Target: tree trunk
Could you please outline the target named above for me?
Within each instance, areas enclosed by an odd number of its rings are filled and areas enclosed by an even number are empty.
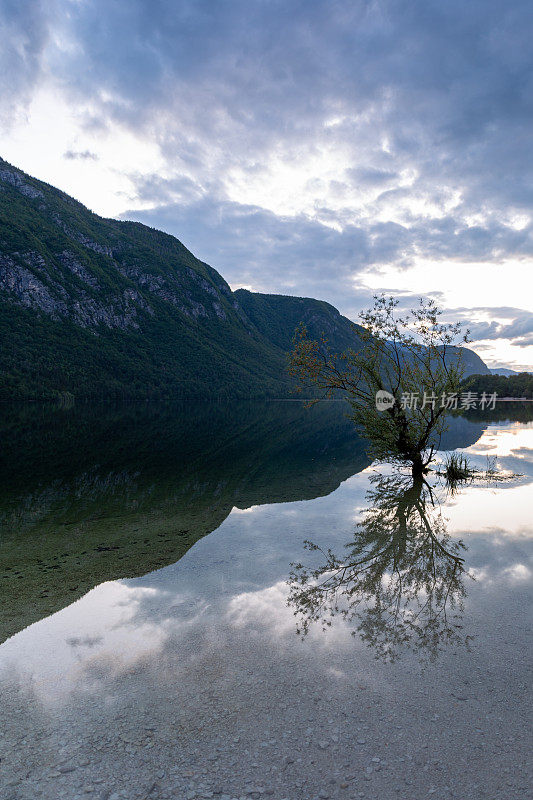
[[[412,475],[414,478],[421,477],[425,471],[421,453],[416,453],[412,458]]]

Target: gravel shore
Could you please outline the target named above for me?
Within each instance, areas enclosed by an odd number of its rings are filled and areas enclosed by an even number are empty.
[[[371,653],[351,637],[340,637],[327,645],[313,638],[303,642],[287,634],[274,638],[269,624],[194,629],[174,640],[171,635],[157,652],[124,665],[119,652],[84,661],[84,683],[68,695],[68,702],[48,705],[38,701],[39,686],[30,681],[16,683],[3,674],[2,797],[8,800],[97,798],[103,800],[194,798],[264,798],[299,800],[337,798],[488,798],[492,800],[531,797],[530,663],[523,646],[524,632],[520,606],[508,606],[492,626],[492,638],[484,637],[484,616],[478,612],[476,650],[448,652],[435,664],[422,666],[414,654],[393,664],[374,663]]]

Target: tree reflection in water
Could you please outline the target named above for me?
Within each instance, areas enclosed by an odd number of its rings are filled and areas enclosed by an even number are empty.
[[[338,614],[356,626],[356,631],[367,644],[374,648],[376,657],[392,661],[406,648],[422,652],[433,660],[445,645],[468,644],[471,638],[463,634],[461,623],[465,590],[464,543],[449,537],[440,506],[435,499],[434,492],[424,477],[415,478],[397,473],[392,475],[376,475],[371,478],[372,485],[367,494],[369,506],[356,526],[353,540],[346,545],[346,555],[341,558],[309,541],[305,543],[307,549],[322,554],[322,563],[316,568],[291,563],[288,604],[294,608],[298,634],[307,635],[312,623],[321,623],[324,630],[331,625],[333,617]]]

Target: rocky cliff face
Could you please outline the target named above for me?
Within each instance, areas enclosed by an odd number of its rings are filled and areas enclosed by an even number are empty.
[[[16,209],[15,193],[32,202],[31,222],[28,226],[28,234],[45,233],[38,250],[20,250],[7,239],[0,240],[0,290],[13,302],[45,313],[55,320],[67,318],[84,328],[139,328],[145,315],[154,315],[153,298],[167,303],[187,317],[225,320],[240,309],[227,283],[213,271],[206,276],[190,265],[180,264],[162,274],[152,256],[151,263],[144,263],[136,257],[131,242],[127,242],[123,232],[127,224],[108,220],[100,220],[70,198],[51,188],[43,191],[36,182],[5,163],[0,161],[0,200]],[[74,210],[86,216],[84,223],[91,222],[101,229],[96,236],[79,229],[67,217]],[[107,279],[103,282],[98,275],[103,270]],[[93,253],[98,257],[97,264],[93,264]]]
[[[46,262],[38,253],[30,251],[26,253],[15,252],[10,255],[0,255],[0,289],[15,303],[31,309],[42,311],[55,321],[65,317],[85,328],[94,328],[101,325],[111,328],[139,327],[138,318],[138,309],[152,313],[152,309],[139,292],[132,288],[125,288],[121,294],[114,294],[106,302],[100,301],[82,289],[75,294],[71,294],[58,282],[39,278],[39,273],[47,273]],[[98,283],[76,259],[70,252],[64,251],[57,255],[57,261],[93,289],[98,289]]]
[[[2,160],[0,160],[0,181],[13,187],[22,195],[34,199],[44,197],[43,192],[39,189],[27,182],[23,174],[12,168],[8,164]]]

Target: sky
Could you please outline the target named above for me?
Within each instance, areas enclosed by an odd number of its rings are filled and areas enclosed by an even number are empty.
[[[326,299],[353,320],[382,291],[397,296],[402,307],[413,306],[420,295],[431,295],[446,311],[446,317],[469,326],[473,347],[489,365],[533,370],[533,164],[531,154],[533,111],[533,17],[529,0],[321,0],[0,0],[0,155],[15,166],[68,192],[98,214],[136,220],[171,233],[223,275],[232,287]]]

